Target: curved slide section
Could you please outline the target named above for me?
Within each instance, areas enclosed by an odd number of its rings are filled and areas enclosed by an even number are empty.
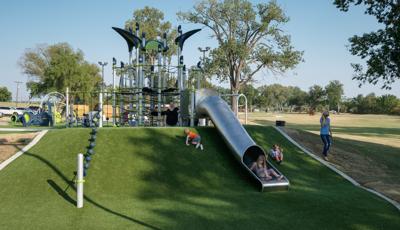
[[[196,114],[198,118],[209,117],[213,122],[219,132],[231,150],[235,157],[242,165],[261,185],[261,191],[277,189],[281,188],[288,189],[289,185],[289,180],[285,177],[281,180],[277,180],[275,179],[266,181],[256,176],[256,174],[249,169],[252,163],[255,162],[259,155],[265,154],[264,150],[253,141],[234,114],[227,103],[220,97],[217,92],[207,89],[201,89],[196,91]],[[268,162],[268,168],[273,168],[278,174],[282,175],[279,171]]]

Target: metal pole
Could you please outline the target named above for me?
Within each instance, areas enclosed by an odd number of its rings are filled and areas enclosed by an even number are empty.
[[[180,126],[183,126],[183,122],[182,115],[181,110],[182,112],[181,103],[183,100],[183,91],[182,76],[183,58],[183,56],[180,56],[179,60],[178,73],[178,79],[179,97],[179,107],[178,118]],[[177,49],[180,51],[177,53],[181,53],[180,49]]]
[[[105,62],[98,62],[98,63],[102,68],[102,81],[100,86],[99,99],[99,116],[100,114],[99,123],[99,127],[103,127],[103,100],[104,82],[104,66],[105,66],[109,63]]]
[[[142,93],[144,85],[144,70],[143,66],[145,65],[145,52],[142,52],[141,58],[139,58],[140,72],[140,76],[139,83],[140,81],[139,90],[139,114],[138,119],[139,117],[138,124],[141,125],[142,125],[144,121],[143,112],[144,107],[143,102],[143,93]],[[144,48],[146,44],[146,39],[145,35],[146,35],[143,31],[142,36],[142,47]]]
[[[114,57],[113,60],[112,70],[113,84],[113,100],[112,109],[113,107],[112,114],[113,118],[112,121],[113,126],[117,125],[116,124],[116,91],[115,93],[116,89],[115,74],[116,63],[116,59]]]
[[[237,108],[239,108],[239,101],[240,97],[244,97],[245,101],[245,124],[247,124],[248,118],[248,106],[247,97],[243,94],[239,94],[237,98]]]
[[[17,84],[16,99],[16,107],[18,107],[19,98],[19,94],[20,84],[23,82],[19,81],[15,81],[13,82]]]
[[[84,181],[83,172],[83,154],[79,153],[77,157],[77,182],[76,180],[77,188],[77,208],[82,208],[83,206],[83,189],[84,189],[83,185]]]
[[[158,122],[157,126],[161,126],[161,93],[162,81],[161,77],[162,69],[162,53],[161,45],[159,45],[158,48],[158,77],[157,82],[158,86],[157,91],[157,113],[157,124]]]
[[[191,92],[191,104],[190,119],[190,126],[192,127],[194,126],[195,112],[195,92]]]
[[[204,49],[200,47],[198,47],[198,50],[203,53],[203,57],[202,59],[203,65],[204,67],[206,58],[205,53],[209,51],[212,48],[208,47],[205,47]],[[197,81],[197,89],[200,89],[201,85],[201,78],[200,80],[201,76],[199,75],[198,74]],[[203,69],[203,73],[204,75],[204,71]]]
[[[125,70],[124,63],[122,62],[120,62],[120,74],[119,89],[120,93],[119,102],[120,106],[119,111],[120,109],[119,116],[119,124],[122,125],[123,125],[124,121],[123,123],[124,116],[123,118],[124,110],[124,94],[121,93],[124,88],[124,74]]]
[[[133,115],[133,91],[134,93],[133,86],[133,77],[132,60],[132,53],[130,50],[129,55],[128,73],[129,83],[129,108],[130,112],[129,113],[129,118],[128,118],[131,122]]]
[[[140,71],[139,64],[140,48],[141,44],[139,44],[135,47],[136,63],[135,68],[136,72],[135,81],[135,88],[134,93],[135,91],[136,107],[136,127],[139,123],[138,121],[139,117],[139,109],[140,105],[139,98],[139,93],[138,95],[139,90],[142,91],[140,87]],[[136,37],[139,37],[139,25],[140,24],[136,23],[136,27],[135,32]]]

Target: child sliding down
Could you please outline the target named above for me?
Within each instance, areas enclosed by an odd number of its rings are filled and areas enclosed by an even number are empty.
[[[187,127],[184,131],[184,132],[186,135],[186,145],[188,146],[190,145],[189,142],[197,147],[196,148],[196,149],[200,147],[201,150],[203,150],[203,145],[201,143],[201,136],[193,132],[191,132]]]

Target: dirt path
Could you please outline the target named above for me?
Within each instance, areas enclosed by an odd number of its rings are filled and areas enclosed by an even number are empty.
[[[30,142],[37,134],[38,133],[13,133],[1,134],[0,132],[0,163],[6,160],[13,155]]]
[[[399,176],[394,174],[388,170],[386,166],[376,162],[364,155],[352,151],[351,148],[345,148],[336,146],[330,150],[329,159],[330,163],[334,164],[339,170],[343,171],[362,185],[384,194],[394,200],[400,202],[400,185],[399,180],[393,180]],[[282,129],[292,138],[301,145],[316,155],[322,157],[321,151],[322,147],[322,143],[318,135],[312,133],[286,128]]]

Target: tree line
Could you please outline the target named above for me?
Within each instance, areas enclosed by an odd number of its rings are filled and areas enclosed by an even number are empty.
[[[246,95],[248,102],[248,107],[250,111],[283,112],[296,112],[311,113],[320,112],[324,110],[334,111],[340,113],[369,114],[387,114],[400,115],[400,99],[393,95],[388,94],[380,96],[371,93],[365,96],[360,94],[355,97],[349,98],[344,97],[343,84],[336,80],[330,81],[326,86],[313,85],[306,91],[294,86],[285,86],[278,84],[264,85],[256,88],[251,85],[244,86],[240,92]],[[214,87],[222,94],[230,94],[230,89],[219,87]],[[240,101],[240,105],[244,105],[244,101]]]

